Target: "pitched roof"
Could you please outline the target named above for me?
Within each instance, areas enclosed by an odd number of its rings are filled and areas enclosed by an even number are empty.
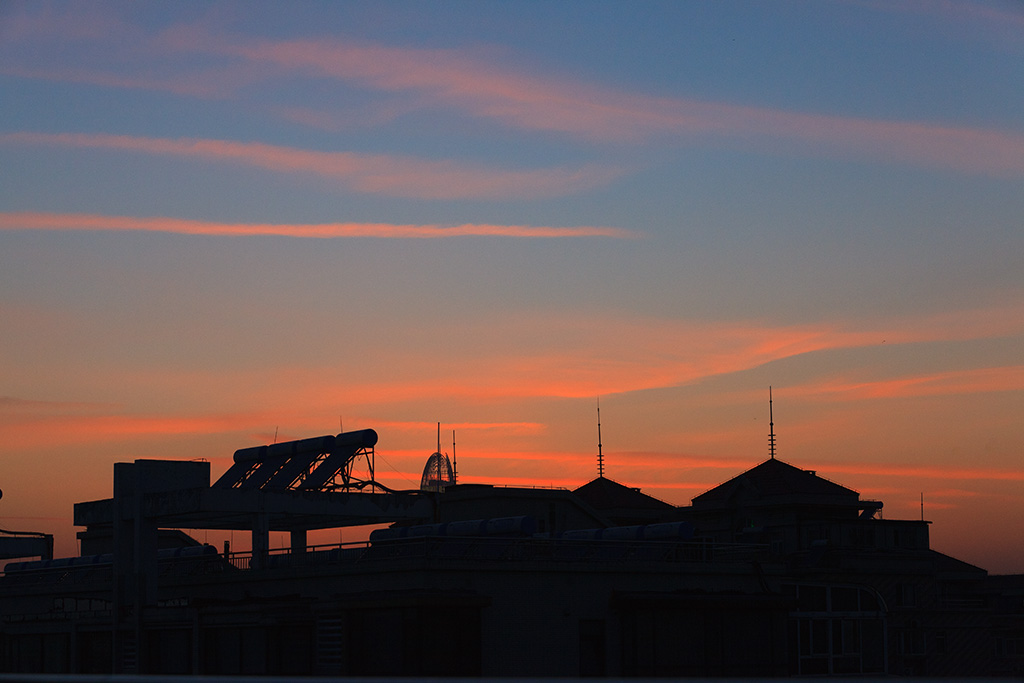
[[[605,477],[599,477],[572,491],[592,507],[598,510],[625,509],[652,510],[670,510],[675,507],[670,504],[641,492],[639,488],[632,488],[619,483]]]
[[[814,471],[801,469],[777,459],[769,459],[716,487],[692,499],[694,507],[712,507],[729,502],[739,495],[749,498],[768,499],[785,496],[790,498],[794,497],[813,498],[817,500],[828,499],[841,504],[849,504],[859,500],[859,494],[855,491],[820,477]]]

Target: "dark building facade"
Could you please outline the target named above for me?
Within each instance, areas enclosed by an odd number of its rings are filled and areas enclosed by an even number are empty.
[[[376,437],[368,431],[238,451],[235,466],[211,486],[208,462],[139,461],[115,465],[114,498],[75,505],[82,557],[9,563],[0,582],[0,670],[14,672],[459,676],[560,676],[1021,675],[1024,671],[1024,584],[1019,577],[999,577],[929,549],[927,522],[880,519],[881,502],[862,501],[856,492],[774,458],[695,498],[691,506],[675,507],[601,476],[573,491],[455,484],[419,491],[393,492],[353,475],[353,459],[371,457]],[[310,530],[387,522],[364,543],[310,548],[305,539]],[[252,552],[231,553],[194,542],[182,529],[239,529],[252,534]],[[291,547],[272,552],[266,539],[271,531],[288,531]]]

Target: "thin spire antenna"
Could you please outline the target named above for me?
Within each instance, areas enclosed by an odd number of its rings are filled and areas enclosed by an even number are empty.
[[[771,460],[775,460],[776,442],[774,432],[772,397],[772,389],[770,385],[769,390],[770,425],[769,446]]]
[[[437,450],[436,452],[440,454],[441,452],[440,430],[441,424],[439,421],[437,424]]]
[[[599,478],[603,478],[604,468],[602,447],[601,438],[600,404],[599,398],[598,397],[597,406],[597,416],[598,438],[598,468]]]
[[[456,433],[453,428],[452,435],[452,448],[453,446],[452,454],[453,476],[453,484],[457,484],[457,469],[456,446]]]

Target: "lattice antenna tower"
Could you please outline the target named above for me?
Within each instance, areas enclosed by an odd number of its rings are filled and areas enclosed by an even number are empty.
[[[599,478],[603,478],[604,470],[604,466],[602,449],[601,436],[600,407],[600,403],[598,398],[597,407],[597,417],[598,439],[598,470]]]
[[[770,385],[769,390],[770,425],[769,446],[771,460],[775,460],[776,446],[776,441],[774,433],[773,413],[772,406],[772,390]]]

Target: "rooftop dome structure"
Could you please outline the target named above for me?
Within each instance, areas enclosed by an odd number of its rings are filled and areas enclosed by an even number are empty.
[[[435,452],[428,459],[422,475],[420,489],[423,491],[442,491],[448,486],[454,484],[454,478],[453,469],[448,456],[439,452]]]

